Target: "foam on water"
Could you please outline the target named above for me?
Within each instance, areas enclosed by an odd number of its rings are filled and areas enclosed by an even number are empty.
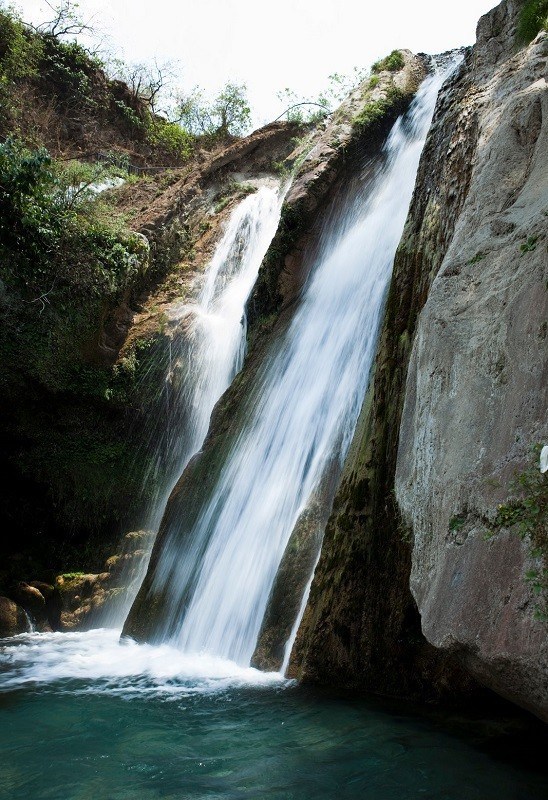
[[[168,645],[155,646],[136,643],[128,638],[120,640],[119,631],[110,629],[97,629],[86,632],[35,634],[24,634],[0,641],[0,693],[23,688],[53,688],[56,692],[110,694],[127,698],[143,696],[175,699],[192,694],[216,693],[244,686],[259,687],[288,685],[280,673],[264,673],[250,667],[241,667],[231,661],[204,654],[188,655]]]

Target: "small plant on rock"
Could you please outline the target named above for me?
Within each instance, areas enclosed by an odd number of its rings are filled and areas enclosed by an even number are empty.
[[[520,13],[516,37],[518,44],[522,45],[530,43],[542,29],[548,30],[548,0],[527,0]]]
[[[521,256],[528,252],[531,252],[535,250],[538,237],[534,236],[529,236],[525,242],[520,245]]]
[[[542,564],[539,568],[528,571],[525,576],[532,586],[534,593],[543,596],[543,603],[537,610],[537,616],[548,620],[548,472],[542,471],[541,446],[537,444],[533,449],[533,464],[515,477],[509,486],[510,499],[506,503],[499,505],[488,535],[494,535],[503,528],[515,530],[522,539],[528,540],[531,544],[531,555],[541,560]]]
[[[396,72],[404,67],[405,63],[402,53],[398,50],[394,50],[386,57],[376,62],[372,65],[371,70],[374,73],[378,73],[384,71]]]

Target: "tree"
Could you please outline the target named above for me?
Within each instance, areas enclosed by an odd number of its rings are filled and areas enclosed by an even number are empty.
[[[126,64],[118,59],[112,64],[111,75],[127,84],[134,98],[145,103],[151,112],[156,115],[169,97],[169,91],[176,73],[175,67],[172,62],[159,63],[156,59],[150,64],[142,63]]]
[[[231,135],[236,136],[244,134],[249,127],[251,119],[251,112],[246,95],[246,86],[228,82],[213,101],[208,103],[204,98],[202,90],[196,87],[191,93],[185,96],[179,97],[177,105],[177,119],[189,132],[195,135],[202,135],[223,138]]]
[[[349,93],[361,83],[367,75],[367,70],[355,67],[350,75],[345,75],[334,73],[328,76],[327,88],[314,98],[299,97],[292,89],[287,88],[277,93],[278,99],[283,102],[286,107],[277,119],[285,116],[288,121],[314,123],[329,115],[346,97]]]
[[[37,26],[32,26],[36,32],[58,39],[68,36],[75,38],[85,33],[94,33],[91,23],[91,19],[87,22],[83,22],[79,13],[79,5],[71,0],[64,0],[59,5],[55,6],[47,0],[44,0],[47,6],[50,8],[54,15],[52,19]]]

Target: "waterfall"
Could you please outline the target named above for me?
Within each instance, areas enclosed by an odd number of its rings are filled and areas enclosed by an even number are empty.
[[[246,343],[245,305],[256,279],[260,265],[277,228],[283,196],[277,187],[262,186],[239,203],[232,213],[225,231],[207,268],[203,286],[196,304],[182,304],[171,313],[176,328],[170,342],[169,368],[165,383],[165,419],[159,421],[162,431],[157,444],[157,462],[164,461],[164,476],[146,513],[148,526],[157,530],[169,496],[178,478],[192,455],[200,449],[206,435],[213,407],[242,366]]]
[[[143,447],[153,453],[153,471],[146,477],[156,488],[143,514],[142,528],[157,533],[168,498],[178,478],[193,454],[199,450],[205,437],[213,407],[241,368],[245,354],[246,334],[245,304],[256,280],[260,265],[277,228],[284,193],[276,186],[263,185],[239,203],[230,216],[226,229],[207,268],[203,285],[197,301],[192,304],[183,303],[171,313],[171,331],[165,355],[166,373],[159,404],[163,412],[151,420],[143,436]],[[145,555],[136,568],[131,561],[125,575],[121,576],[120,583],[128,587],[118,603],[114,603],[96,615],[95,623],[110,627],[121,627],[146,572],[148,559]],[[149,556],[152,543],[150,536],[139,546],[147,548]]]
[[[367,187],[324,231],[320,251],[291,324],[259,376],[248,407],[244,428],[227,456],[213,492],[181,549],[177,552],[172,542],[160,552],[153,579],[153,589],[166,597],[166,618],[162,621],[164,637],[186,652],[206,652],[246,665],[250,662],[276,573],[295,524],[306,503],[334,463],[341,466],[351,441],[368,382],[395,252],[403,230],[420,157],[442,78],[434,75],[423,83],[408,113],[396,122],[384,148],[382,162]]]

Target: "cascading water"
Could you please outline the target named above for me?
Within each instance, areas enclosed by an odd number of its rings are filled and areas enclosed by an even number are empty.
[[[161,553],[155,569],[153,588],[167,597],[162,636],[187,652],[206,652],[246,665],[250,662],[275,576],[296,520],[334,459],[341,465],[351,440],[370,374],[387,286],[412,193],[420,155],[429,126],[442,76],[433,76],[424,82],[406,117],[397,121],[384,148],[383,164],[370,184],[367,196],[359,198],[324,235],[321,251],[304,292],[302,302],[284,338],[263,371],[256,386],[247,424],[228,456],[214,491],[181,551],[169,546]]]
[[[283,195],[278,186],[263,185],[238,204],[231,216],[223,236],[206,271],[205,281],[196,304],[181,304],[172,315],[173,332],[170,339],[166,378],[162,390],[161,405],[163,414],[152,421],[143,447],[154,453],[153,473],[147,476],[156,486],[144,512],[142,527],[156,533],[167,501],[177,479],[193,454],[199,450],[205,437],[213,407],[241,367],[245,353],[246,335],[245,303],[254,285],[261,262],[277,228]],[[108,627],[121,627],[146,572],[147,561],[144,557],[136,570],[131,564],[132,573],[120,578],[128,588],[118,604],[111,604],[95,621]]]
[[[118,800],[241,798],[340,800],[416,800],[426,797],[456,800],[545,800],[548,795],[548,775],[543,767],[547,741],[539,726],[511,716],[508,707],[478,720],[461,713],[451,719],[438,712],[433,722],[400,707],[354,696],[351,703],[284,679],[280,673],[266,673],[207,654],[185,653],[167,643],[157,646],[121,639],[116,631],[100,629],[79,633],[28,633],[0,641],[0,748],[0,800],[111,798]],[[257,583],[247,582],[239,561],[228,563],[225,545],[242,557],[230,535],[246,533],[255,521],[257,547],[270,550],[270,533],[275,533],[272,549],[282,550],[298,506],[327,462],[321,454],[332,449],[340,460],[349,439],[367,377],[390,263],[411,188],[412,176],[436,88],[431,84],[424,87],[406,124],[397,126],[386,151],[385,189],[377,181],[362,215],[359,211],[326,242],[323,256],[311,278],[305,300],[285,340],[285,352],[272,358],[258,388],[264,393],[222,476],[226,499],[243,510],[246,527],[233,531],[210,524],[211,540],[204,536],[204,546],[217,546],[230,581],[220,581],[203,616],[212,619],[214,602],[225,620],[224,597],[234,610],[237,583],[243,612],[263,600],[276,559],[270,552],[257,563]],[[228,292],[232,273],[226,258],[214,259],[203,290],[200,311],[194,310],[191,325],[224,306],[222,285]],[[254,483],[263,481],[265,508],[251,513],[243,491],[254,503],[260,494]],[[174,412],[180,395],[174,377],[163,391]],[[177,431],[183,432],[176,417],[164,440],[178,447]],[[196,582],[213,576],[204,559],[199,559]],[[284,407],[285,381],[302,393]],[[265,475],[246,475],[245,468],[260,468],[272,458],[276,459]],[[276,467],[287,469],[294,457],[295,466],[273,483]],[[287,494],[287,505],[277,518],[272,511]],[[247,223],[232,238],[235,254]],[[368,316],[366,304],[379,303],[375,319]],[[199,612],[200,593],[193,592],[194,614]],[[171,360],[176,374],[177,346],[174,339]],[[269,524],[280,520],[286,527],[279,532]],[[182,631],[188,638],[190,618],[187,614]],[[234,370],[241,350],[234,344]],[[236,301],[231,319],[239,325]],[[303,370],[302,381],[295,375],[298,363]],[[222,499],[217,495],[217,509],[224,513]],[[302,438],[307,436],[306,452],[301,452]],[[346,297],[348,321],[341,305]],[[306,429],[297,437],[299,423]]]
[[[195,305],[184,304],[172,314],[177,329],[171,341],[170,366],[166,381],[166,399],[167,421],[163,422],[164,434],[157,460],[169,461],[165,476],[147,510],[148,525],[157,529],[171,490],[189,459],[201,446],[206,435],[213,407],[241,367],[245,353],[246,335],[245,304],[256,279],[260,265],[277,228],[282,198],[277,187],[263,186],[242,201],[232,213],[225,232],[208,267],[203,288]],[[182,336],[176,333],[182,328]]]

